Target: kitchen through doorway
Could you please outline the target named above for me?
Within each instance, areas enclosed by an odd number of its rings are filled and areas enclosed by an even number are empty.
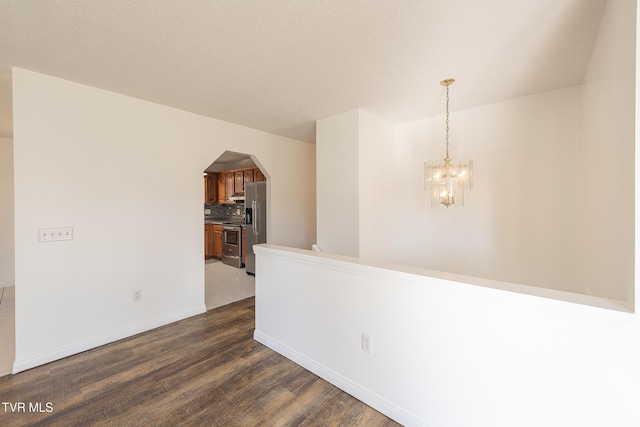
[[[226,151],[204,170],[204,257],[205,279],[205,302],[207,311],[255,295],[254,259],[252,245],[266,242],[266,195],[259,202],[255,200],[256,188],[262,187],[262,194],[266,194],[266,186],[267,176],[255,157],[250,154]]]

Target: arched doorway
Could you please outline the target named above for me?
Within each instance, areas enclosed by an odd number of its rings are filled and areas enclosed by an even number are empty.
[[[244,153],[225,151],[204,170],[204,231],[205,303],[208,310],[256,295],[251,244],[255,241],[254,231],[259,231],[264,233],[257,243],[265,243],[268,217],[266,188],[268,184],[268,175],[255,156]],[[264,199],[256,204],[254,197],[256,187],[262,187]]]

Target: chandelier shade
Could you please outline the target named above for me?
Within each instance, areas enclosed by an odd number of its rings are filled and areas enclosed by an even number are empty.
[[[473,188],[473,160],[459,161],[456,165],[449,156],[449,86],[456,81],[453,79],[445,79],[440,84],[446,87],[446,152],[443,164],[434,165],[433,162],[425,162],[424,167],[424,179],[425,189],[431,190],[431,206],[436,207],[442,205],[446,207],[453,206],[460,207],[464,206],[464,193],[465,187]]]
[[[445,164],[435,165],[431,162],[425,163],[425,182],[427,189],[431,189],[431,205],[435,207],[442,205],[447,207],[451,206],[464,207],[464,191],[466,186],[473,189],[473,160],[461,161],[457,164],[453,164],[450,159],[445,159]]]

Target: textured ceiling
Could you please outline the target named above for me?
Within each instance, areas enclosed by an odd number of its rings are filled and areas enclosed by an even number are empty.
[[[91,0],[1,0],[0,5],[0,68],[19,67],[309,142],[315,141],[315,119],[361,107],[395,124],[442,114],[442,79],[452,77],[458,82],[451,88],[451,110],[462,109],[581,84],[607,0],[243,0]],[[7,90],[0,89],[4,104],[0,106],[0,135],[8,133]]]

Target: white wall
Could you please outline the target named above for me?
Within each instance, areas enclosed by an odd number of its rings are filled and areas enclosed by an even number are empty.
[[[465,192],[465,206],[461,208],[430,207],[430,193],[424,190],[422,166],[425,160],[441,161],[444,156],[444,116],[398,126],[395,143],[396,152],[393,175],[398,189],[397,197],[412,215],[412,219],[395,224],[385,257],[389,261],[478,277],[582,293],[584,256],[581,250],[583,224],[584,166],[581,158],[582,88],[574,87],[472,109],[451,114],[451,157],[456,160],[473,158],[474,163],[475,187]]]
[[[14,241],[14,213],[13,190],[13,140],[8,138],[0,138],[0,287],[13,285],[15,277],[14,262],[15,264]]]
[[[353,110],[344,113],[321,119],[316,122],[317,212],[317,242],[322,251],[353,256],[359,256],[359,193],[360,189],[359,178],[359,110]]]
[[[518,287],[503,284],[508,291],[490,288],[491,283],[466,284],[454,275],[439,274],[419,269],[368,262],[359,259],[270,246],[257,248],[257,267],[261,273],[256,279],[256,339],[406,426],[452,427],[456,426],[493,427],[530,426],[635,427],[640,424],[640,319],[635,314],[520,293]],[[574,301],[613,306],[610,301],[574,294]],[[362,333],[372,336],[372,354],[361,350]],[[561,292],[536,288],[553,298],[572,297]]]
[[[454,161],[474,159],[475,189],[466,191],[464,209],[432,208],[423,183],[423,161],[441,162],[445,155],[444,115],[393,127],[360,108],[329,119],[347,117],[360,123],[360,134],[353,136],[353,123],[346,134],[338,125],[328,137],[335,144],[343,138],[358,146],[358,193],[349,196],[360,201],[357,211],[332,213],[334,223],[342,215],[360,224],[359,247],[348,252],[331,250],[343,234],[325,233],[331,227],[318,227],[318,237],[330,252],[466,275],[633,302],[633,189],[635,42],[635,2],[612,0],[607,7],[584,85],[562,89],[452,113],[450,127],[450,153]],[[318,211],[328,211],[335,201],[318,191]],[[318,156],[318,170],[330,170],[333,164]],[[322,147],[327,132],[318,133],[317,144]],[[364,138],[363,129],[370,129],[375,138]],[[375,169],[380,170],[381,180],[373,179]]]
[[[573,87],[451,114],[451,155],[455,160],[474,158],[476,187],[466,193],[466,206],[461,209],[431,208],[429,192],[424,189],[423,163],[428,160],[441,161],[444,156],[444,117],[436,117],[393,127],[371,113],[359,109],[318,121],[317,147],[332,147],[334,153],[348,146],[351,151],[348,164],[338,165],[334,156],[318,156],[319,186],[324,185],[327,191],[318,191],[318,211],[327,213],[326,227],[318,226],[318,239],[327,252],[385,261],[491,279],[583,293],[585,288],[584,265],[588,263],[584,249],[586,216],[584,206],[586,187],[582,184],[586,169],[582,156],[582,87]],[[353,182],[342,186],[343,196],[349,187],[348,201],[338,201],[328,188],[338,189],[346,174],[336,170],[350,171]],[[359,246],[348,251],[337,250],[338,243],[344,244],[347,236]],[[358,200],[358,208],[337,211],[336,206],[348,206]],[[324,179],[319,174],[324,170],[333,181]],[[342,224],[341,233],[336,232],[336,224]],[[359,234],[355,235],[355,223],[359,224]],[[333,125],[331,133],[327,132],[329,122]],[[596,294],[598,289],[592,285],[590,290]],[[357,182],[358,190],[350,188]]]
[[[635,37],[636,31],[636,2],[617,0],[611,0],[606,8],[584,83],[584,149],[587,172],[584,176],[584,185],[588,190],[585,199],[589,215],[587,227],[589,242],[589,259],[598,261],[584,264],[589,276],[586,286],[598,293],[614,291],[620,299],[633,300],[634,262],[634,158],[636,53]]]
[[[16,354],[14,372],[204,311],[204,263],[202,209],[202,171],[226,150],[254,154],[269,175],[270,216],[269,242],[307,248],[315,241],[314,208],[315,146],[308,144],[20,69],[13,69],[15,218]],[[74,240],[54,243],[37,243],[39,227],[74,227]],[[142,302],[132,303],[132,290],[142,289]]]
[[[384,249],[384,242],[381,224],[385,223],[390,215],[397,214],[392,208],[392,204],[396,201],[393,183],[389,175],[392,152],[393,125],[362,109],[355,109],[350,111],[325,118],[317,121],[316,139],[317,153],[318,244],[323,251],[342,255],[366,257],[377,257]]]
[[[358,148],[359,152],[358,167],[358,178],[359,190],[357,198],[359,205],[359,256],[365,258],[375,258],[385,253],[386,244],[383,235],[389,231],[387,226],[391,220],[398,220],[405,221],[407,213],[401,205],[402,201],[397,198],[397,191],[394,184],[389,160],[393,154],[393,135],[394,129],[392,125],[367,111],[359,109],[359,127]]]

